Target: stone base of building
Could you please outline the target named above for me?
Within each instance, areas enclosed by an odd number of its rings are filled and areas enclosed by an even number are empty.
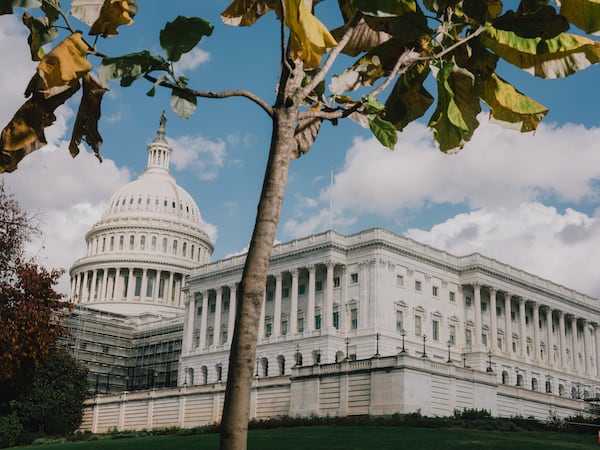
[[[584,400],[567,398],[513,386],[498,384],[496,374],[472,369],[451,363],[442,363],[405,354],[394,356],[310,366],[294,367],[291,376],[256,378],[253,384],[250,417],[256,419],[265,419],[280,416],[333,416],[405,414],[418,411],[427,416],[451,416],[455,410],[472,409],[484,409],[498,417],[524,416],[544,420],[588,414],[588,405]],[[144,391],[124,392],[119,395],[98,396],[87,400],[81,429],[101,433],[116,429],[120,431],[171,427],[190,428],[220,422],[225,391],[225,382],[207,385],[184,386]]]

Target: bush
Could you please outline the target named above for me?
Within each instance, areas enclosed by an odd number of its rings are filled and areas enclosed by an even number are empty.
[[[16,445],[21,434],[23,430],[23,426],[17,416],[14,413],[12,414],[0,417],[0,448],[12,447]]]

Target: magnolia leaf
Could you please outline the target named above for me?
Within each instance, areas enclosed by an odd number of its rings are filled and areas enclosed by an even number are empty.
[[[374,16],[382,17],[399,16],[405,13],[405,12],[416,11],[416,2],[413,0],[354,0],[353,5],[364,14]]]
[[[292,59],[299,59],[303,61],[305,68],[309,69],[319,67],[322,55],[329,49],[334,47],[338,44],[326,27],[313,15],[303,0],[284,0],[286,11],[286,15],[285,22],[289,28],[291,33],[290,38],[290,51]]]
[[[47,142],[45,136],[44,129],[53,124],[56,119],[54,112],[56,108],[68,100],[80,87],[79,80],[73,79],[67,90],[46,99],[42,94],[34,92],[32,97],[22,105],[2,132],[0,136],[0,173],[14,171],[17,167],[19,161],[28,154],[44,146]]]
[[[350,92],[365,86],[371,86],[385,74],[377,55],[373,56],[365,55],[356,64],[349,68],[339,75],[333,76],[330,82],[329,89],[334,95],[339,95],[345,92]]]
[[[463,117],[460,109],[455,100],[455,95],[448,80],[454,68],[454,63],[450,61],[442,61],[430,64],[436,68],[437,73],[438,99],[438,104],[429,122],[428,126],[434,129],[434,139],[438,144],[441,151],[446,152],[463,147],[466,141],[473,134]]]
[[[13,14],[13,7],[32,8],[36,8],[41,6],[41,2],[38,0],[0,0],[0,15],[9,14]]]
[[[190,18],[182,16],[178,16],[175,20],[166,24],[164,29],[160,30],[160,43],[166,55],[168,60],[174,62],[179,61],[182,55],[192,50],[200,41],[203,36],[211,36],[214,27],[207,21],[201,18],[195,17]]]
[[[599,34],[600,30],[600,0],[561,0],[560,3],[561,7],[560,14],[565,17],[570,22],[589,34]]]
[[[42,92],[46,98],[53,96],[70,89],[72,81],[80,78],[91,70],[92,66],[86,58],[88,50],[88,46],[83,40],[81,32],[75,32],[60,43],[46,55],[42,59],[38,65],[36,73],[30,82],[25,94],[28,95],[33,92]]]
[[[160,74],[156,79],[156,80],[153,84],[152,88],[148,91],[146,95],[150,97],[154,97],[156,91],[156,87],[161,83],[167,81],[168,79],[165,74]]]
[[[482,85],[481,96],[482,100],[490,107],[490,114],[491,118],[508,128],[518,129],[522,132],[527,132],[535,130],[540,122],[548,112],[548,109],[518,91],[511,85],[496,75],[494,74],[488,79],[483,81]]]
[[[426,9],[440,15],[445,13],[449,9],[453,9],[461,0],[424,0],[423,3]]]
[[[41,5],[41,9],[45,14],[50,24],[52,24],[57,21],[60,16],[61,9],[60,8],[59,0],[45,0]]]
[[[136,13],[130,11],[128,0],[105,0],[102,6],[98,17],[91,27],[88,34],[93,35],[100,35],[105,38],[119,34],[117,27],[121,25],[128,25],[134,22],[132,17]]]
[[[107,90],[101,86],[91,75],[88,74],[83,77],[83,93],[82,97],[73,128],[72,136],[69,146],[71,156],[74,157],[79,153],[79,145],[83,139],[93,150],[95,155],[101,163],[102,161],[99,151],[103,141],[98,129],[98,124],[101,114],[101,103],[103,95]]]
[[[313,145],[320,129],[322,120],[318,118],[308,118],[306,119],[300,120],[295,131],[295,147],[293,151],[293,157],[297,159],[304,154],[308,152]]]
[[[477,120],[477,116],[481,111],[481,104],[475,88],[475,76],[467,70],[454,65],[453,69],[448,78],[448,83],[454,95],[454,101],[461,113],[461,115],[469,130],[464,136],[465,141],[469,141],[479,125],[479,121]]]
[[[514,32],[498,30],[488,25],[485,32],[480,36],[482,43],[508,62],[538,77],[549,79],[569,76],[600,61],[600,44],[588,38],[576,35],[564,33],[552,39],[544,40],[537,38],[528,39],[517,36]]]
[[[367,16],[365,20],[368,25],[376,31],[382,31],[391,35],[402,43],[406,43],[419,40],[424,37],[434,34],[428,25],[427,19],[421,9],[417,7],[416,11],[407,12],[401,16],[384,18]]]
[[[370,128],[374,135],[381,144],[388,148],[393,150],[396,144],[398,139],[397,132],[392,123],[388,121],[383,119],[377,115],[368,118],[368,123]]]
[[[279,9],[279,0],[235,0],[226,10],[221,13],[221,19],[225,24],[235,26],[249,26],[253,24],[261,17],[273,9]]]
[[[503,15],[496,18],[492,23],[496,29],[513,32],[518,36],[525,38],[534,38],[551,39],[568,30],[570,26],[568,20],[561,15],[558,15],[553,7],[548,5],[543,5],[530,12],[518,12],[508,11]]]
[[[54,40],[59,35],[57,28],[50,25],[50,21],[47,17],[35,18],[29,15],[27,11],[23,15],[23,22],[31,32],[28,38],[32,60],[37,61],[41,60],[45,54],[42,46]]]
[[[130,86],[135,80],[157,70],[169,72],[170,66],[168,62],[160,56],[152,55],[147,51],[137,53],[133,53],[113,58],[104,58],[101,64],[97,70],[100,84],[104,87],[108,87],[108,82],[112,79],[121,78],[120,85],[124,87]]]
[[[184,119],[188,119],[190,117],[195,113],[196,109],[197,101],[196,97],[190,94],[183,92],[180,90],[173,89],[171,95],[170,100],[170,104],[174,112],[180,117]]]
[[[344,47],[343,52],[344,53],[351,56],[356,56],[370,50],[384,42],[388,41],[391,37],[388,33],[381,31],[375,31],[362,17],[353,31],[350,39]],[[339,41],[345,33],[345,27],[340,27],[333,30],[331,33],[334,38]]]
[[[463,0],[463,10],[466,15],[480,23],[485,23],[494,19],[502,12],[503,6],[501,0]]]
[[[433,102],[433,98],[422,85],[430,72],[429,65],[425,63],[421,63],[414,66],[397,80],[392,92],[386,101],[385,106],[385,118],[393,123],[394,127],[399,131],[403,130],[405,126],[424,115]]]
[[[363,97],[362,102],[365,107],[366,114],[376,114],[382,111],[385,107],[377,98],[369,94],[369,95]]]
[[[71,0],[71,5],[70,14],[89,26],[91,26],[96,22],[100,15],[103,5],[104,7],[105,0]],[[133,18],[137,11],[137,5],[135,0],[127,0],[129,12],[129,16]]]

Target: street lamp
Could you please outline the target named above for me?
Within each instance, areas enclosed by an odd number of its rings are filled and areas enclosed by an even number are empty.
[[[300,346],[297,342],[296,347],[295,360],[296,366],[301,365],[300,360]]]
[[[403,328],[401,331],[402,341],[402,348],[401,353],[406,353],[405,346],[405,340],[406,332]]]
[[[467,367],[466,362],[466,353],[463,353],[462,355],[463,363],[463,367],[465,368]]]
[[[256,361],[256,370],[255,377],[258,378],[259,376],[259,359],[257,356]]]
[[[452,362],[451,357],[451,343],[449,339],[446,343],[448,350],[448,356],[447,363],[451,363]]]
[[[348,360],[349,360],[349,347],[350,339],[351,338],[347,337],[345,339],[346,350],[346,354],[345,359]]]
[[[488,366],[486,370],[489,373],[493,372],[491,363],[492,353],[491,351],[488,351],[487,355],[488,359]]]
[[[316,363],[318,366],[321,362],[321,350],[319,349],[317,349],[316,354]]]
[[[517,367],[515,368],[516,376],[516,386],[520,386],[519,370],[521,370]]]
[[[379,345],[380,335],[378,331],[376,334],[376,352],[374,356],[378,358],[380,356],[379,351]]]
[[[423,349],[422,358],[426,358],[427,357],[426,350],[426,336],[424,333],[423,338]]]

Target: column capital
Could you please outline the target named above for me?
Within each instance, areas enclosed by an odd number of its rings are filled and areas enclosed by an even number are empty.
[[[482,283],[478,281],[476,281],[471,283],[470,283],[473,288],[480,288],[482,287]]]
[[[292,276],[293,277],[298,277],[299,273],[299,269],[296,267],[294,267],[288,270],[288,271]]]
[[[314,274],[316,270],[316,266],[313,264],[309,264],[305,267],[307,268],[309,272]]]
[[[506,299],[510,299],[508,300],[512,299],[513,294],[509,291],[504,291],[505,300]]]
[[[490,296],[494,295],[494,294],[497,290],[492,286],[487,286],[487,288],[489,292]]]
[[[274,277],[277,282],[281,282],[282,278],[282,273],[280,272],[276,272],[271,274],[270,275]]]
[[[332,260],[328,260],[324,263],[328,269],[334,268],[336,264],[336,262]]]
[[[238,286],[239,283],[238,282],[234,282],[227,285],[227,288],[228,286],[230,290],[236,290]]]

